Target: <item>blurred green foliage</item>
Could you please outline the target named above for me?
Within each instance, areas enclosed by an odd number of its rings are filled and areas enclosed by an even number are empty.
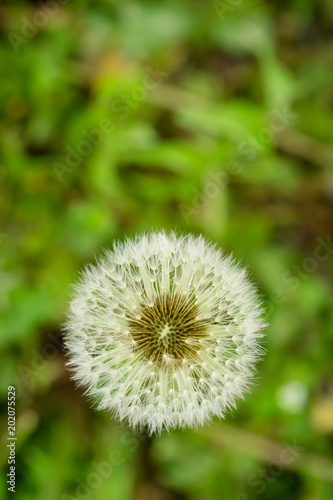
[[[127,500],[134,498],[213,500],[284,499],[333,500],[332,256],[333,140],[332,113],[333,4],[328,0],[287,1],[172,1],[50,0],[45,2],[1,1],[0,93],[1,195],[0,257],[1,261],[0,320],[2,421],[0,498],[7,498],[7,385],[17,387],[17,499],[26,500],[82,498]],[[59,325],[64,321],[71,286],[80,269],[114,241],[154,227],[204,234],[247,264],[266,302],[269,326],[266,339],[267,356],[260,364],[258,378],[254,391],[224,423],[216,422],[208,429],[167,434],[147,445],[152,469],[150,486],[140,479],[142,438],[111,421],[107,415],[94,412],[80,390],[75,390],[64,364]],[[277,461],[286,442],[303,448],[298,458],[276,470],[269,463]]]

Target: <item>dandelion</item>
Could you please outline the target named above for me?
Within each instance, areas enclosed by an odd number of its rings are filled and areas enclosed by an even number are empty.
[[[245,270],[201,236],[168,234],[160,231],[146,235],[141,235],[114,245],[113,251],[108,250],[96,265],[87,267],[75,289],[66,326],[66,345],[73,377],[95,401],[98,408],[108,410],[118,421],[126,421],[134,429],[147,429],[150,434],[177,427],[197,427],[217,416],[221,418],[248,389],[255,370],[255,364],[262,353],[259,341],[264,327],[260,302],[256,289],[250,281]]]

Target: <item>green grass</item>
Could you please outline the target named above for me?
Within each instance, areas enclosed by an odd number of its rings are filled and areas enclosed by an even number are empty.
[[[332,335],[332,202],[333,184],[332,69],[332,5],[329,1],[253,2],[154,1],[54,1],[55,14],[45,13],[38,2],[1,2],[0,131],[1,160],[0,295],[2,434],[0,456],[4,473],[0,483],[0,499],[7,498],[7,385],[17,387],[17,499],[28,500],[91,498],[95,500],[137,498],[149,480],[158,484],[155,498],[199,500],[296,499],[332,500],[333,496],[332,455],[333,418]],[[266,303],[269,326],[265,340],[266,356],[260,364],[254,392],[222,423],[215,420],[207,430],[168,433],[144,447],[139,437],[92,409],[81,390],[75,389],[64,363],[60,327],[64,320],[71,287],[83,266],[116,240],[154,228],[204,234],[247,265]],[[275,469],[270,464],[278,463],[286,443],[303,448],[291,462]],[[148,479],[142,473],[142,456],[148,456],[151,473]],[[102,462],[106,472],[93,475]],[[153,499],[153,489],[145,492]]]

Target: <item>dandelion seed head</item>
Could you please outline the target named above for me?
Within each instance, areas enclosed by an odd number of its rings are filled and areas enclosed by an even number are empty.
[[[189,340],[194,341],[199,339],[206,334],[205,324],[196,318],[197,312],[197,306],[190,300],[183,297],[176,293],[172,294],[167,294],[163,293],[157,296],[152,306],[142,305],[142,310],[139,320],[129,320],[130,332],[136,343],[138,354],[142,356],[146,360],[154,362],[161,368],[171,360],[184,362],[187,356],[192,358],[196,353],[195,345],[189,345]]]
[[[167,234],[162,231],[117,243],[100,258],[95,266],[87,266],[75,288],[66,325],[66,345],[69,357],[68,364],[77,383],[83,386],[96,403],[98,408],[107,410],[118,420],[127,422],[134,429],[148,429],[149,433],[180,427],[197,427],[217,416],[221,418],[247,390],[255,371],[255,365],[263,352],[259,342],[264,328],[263,313],[257,293],[246,272],[235,261],[201,236]]]

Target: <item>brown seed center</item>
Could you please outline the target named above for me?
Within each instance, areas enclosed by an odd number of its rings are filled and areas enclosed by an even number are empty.
[[[178,362],[187,359],[192,358],[198,351],[199,340],[206,335],[206,328],[205,323],[197,319],[198,310],[194,299],[184,298],[177,294],[173,295],[165,294],[157,297],[153,305],[149,306],[145,304],[142,305],[139,319],[131,319],[129,322],[131,334],[136,343],[136,347],[145,359],[155,362],[161,365],[172,358]]]

